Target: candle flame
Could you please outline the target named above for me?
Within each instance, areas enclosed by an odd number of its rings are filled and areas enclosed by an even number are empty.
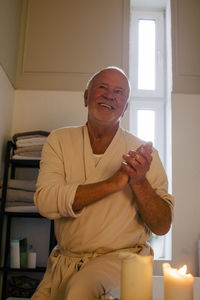
[[[182,277],[180,278],[193,278],[193,276],[189,273],[190,274],[186,274],[187,270],[187,265],[185,265],[179,269],[173,268],[171,267],[169,263],[164,263],[163,266],[163,271],[164,275],[167,274],[174,277],[178,278]]]
[[[184,275],[186,274],[187,270],[187,266],[185,265],[179,269],[178,268],[178,272]]]

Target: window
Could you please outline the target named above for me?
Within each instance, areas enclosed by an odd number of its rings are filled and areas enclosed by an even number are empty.
[[[163,98],[165,93],[164,84],[164,68],[165,64],[164,43],[164,12],[160,11],[155,12],[151,11],[136,11],[134,8],[131,15],[130,56],[130,77],[131,83],[133,90],[132,90],[134,97],[140,97]]]
[[[165,64],[164,45],[164,11],[140,11],[133,9],[132,12],[131,24],[130,51],[130,79],[132,88],[131,103],[131,107],[130,130],[142,139],[152,141],[154,145],[159,151],[160,156],[163,163],[165,165],[164,141],[165,136],[164,132],[165,124],[165,75],[164,68]],[[149,133],[150,127],[154,132]],[[148,120],[144,115],[148,116]]]
[[[129,123],[130,131],[132,132],[140,138],[146,141],[152,141],[155,148],[159,151],[159,155],[164,165],[165,165],[165,140],[164,136],[165,132],[165,112],[164,110],[165,106],[163,102],[149,99],[147,100],[143,99],[136,99],[132,97],[130,105],[130,118]]]
[[[155,48],[156,42],[155,44],[156,30],[156,22],[155,20],[147,19],[139,19],[138,22],[138,84],[137,88],[140,90],[151,90],[151,91],[155,90],[155,52]]]
[[[129,73],[132,89],[131,94],[129,128],[131,132],[140,138],[146,141],[152,141],[154,146],[159,152],[160,157],[163,163],[164,167],[166,167],[166,153],[165,149],[166,125],[165,111],[167,95],[166,55],[165,54],[166,43],[165,39],[166,35],[165,30],[165,8],[153,9],[146,8],[140,9],[134,6],[131,11],[130,42],[130,58]],[[171,243],[171,232],[166,235],[159,237],[155,235],[151,237],[150,241],[155,253],[155,259],[165,259],[170,257]]]

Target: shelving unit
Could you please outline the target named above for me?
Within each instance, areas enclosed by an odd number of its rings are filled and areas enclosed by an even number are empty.
[[[9,273],[36,273],[34,272],[41,273],[45,272],[46,267],[36,267],[35,269],[25,268],[16,269],[8,267],[8,261],[10,250],[10,245],[12,222],[13,218],[36,218],[38,219],[45,218],[36,212],[24,212],[22,211],[18,212],[6,211],[6,203],[8,183],[8,179],[15,179],[16,168],[39,168],[40,160],[34,160],[12,159],[15,147],[15,144],[8,140],[6,151],[5,161],[5,165],[2,189],[2,193],[0,213],[0,258],[4,257],[1,262],[0,270],[0,274],[2,281],[1,296],[0,300],[5,300],[7,296],[7,278]],[[49,243],[49,254],[53,248],[56,244],[54,233],[54,225],[53,221],[48,221],[50,222]],[[4,231],[6,233],[3,235]],[[39,253],[36,254],[39,255]]]

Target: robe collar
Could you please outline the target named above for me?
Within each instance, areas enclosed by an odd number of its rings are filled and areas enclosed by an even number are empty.
[[[84,156],[85,166],[86,180],[90,178],[91,176],[96,177],[95,174],[96,174],[101,171],[105,164],[109,164],[109,161],[114,157],[114,153],[117,152],[117,145],[120,139],[121,134],[122,136],[122,131],[120,127],[119,127],[112,140],[110,144],[106,150],[103,154],[98,164],[95,167],[95,161],[90,141],[89,136],[87,125],[86,124],[83,128],[84,149]]]

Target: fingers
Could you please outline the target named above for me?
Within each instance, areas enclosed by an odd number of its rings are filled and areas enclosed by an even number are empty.
[[[138,164],[143,165],[146,163],[150,164],[152,160],[152,144],[153,143],[149,142],[143,145],[142,145],[135,150],[136,151],[130,150],[127,155],[123,155],[125,162],[134,168],[138,165]]]
[[[136,182],[145,177],[148,170],[149,170],[152,160],[152,143],[150,142],[143,145],[142,145],[135,151],[132,150],[127,153],[129,154],[123,155],[124,162],[122,164],[122,168],[126,171],[129,176],[129,181],[133,181]]]
[[[136,171],[138,172],[142,169],[146,170],[145,171],[149,170],[149,169],[152,159],[151,155],[143,155],[136,153],[130,153],[126,155],[123,155],[123,158],[126,164],[132,168]]]
[[[135,158],[137,162],[143,164],[145,163],[144,158],[146,161],[146,162],[150,164],[152,160],[152,143],[150,142],[143,145],[141,145],[136,151],[130,150],[128,154],[131,158]]]
[[[128,176],[128,182],[130,183],[134,181],[135,183],[137,180],[138,175],[136,169],[132,168],[134,167],[128,164],[128,163],[124,161],[123,163],[122,161],[121,167],[123,170]]]
[[[153,150],[153,147],[152,142],[147,142],[147,143],[142,145],[136,149],[136,152],[140,153],[142,151],[143,152],[147,152],[151,154]]]
[[[132,152],[131,154],[130,151],[127,155],[123,155],[123,158],[127,165],[131,167],[135,170],[137,170],[139,166],[145,163],[145,159],[140,155],[135,152],[135,153]]]

